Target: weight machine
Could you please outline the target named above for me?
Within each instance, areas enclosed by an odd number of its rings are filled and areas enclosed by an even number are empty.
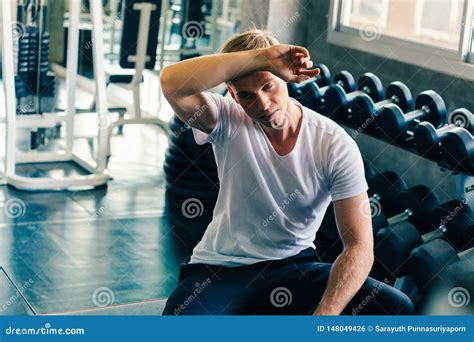
[[[68,35],[66,86],[67,98],[67,107],[65,112],[42,112],[39,97],[36,101],[35,112],[25,115],[17,114],[15,81],[14,32],[16,22],[12,22],[12,1],[0,1],[1,24],[3,81],[4,85],[6,117],[1,119],[0,124],[5,124],[6,129],[4,170],[0,170],[1,184],[8,184],[23,190],[64,190],[74,188],[88,188],[106,184],[109,176],[106,166],[106,156],[108,148],[108,128],[100,123],[110,121],[110,114],[107,107],[103,44],[93,44],[94,70],[96,93],[96,112],[89,114],[97,116],[98,138],[98,150],[95,156],[90,160],[85,159],[73,151],[74,140],[75,98],[76,91],[77,63],[79,32],[79,22],[81,10],[81,0],[70,0],[70,25]],[[65,146],[51,151],[40,151],[34,148],[24,153],[17,148],[17,137],[20,129],[27,129],[34,132],[40,129],[53,128],[61,124],[65,124]],[[19,164],[57,163],[59,165],[66,162],[70,162],[85,170],[88,174],[74,175],[67,175],[60,177],[31,177],[17,174]],[[102,42],[102,11],[101,2],[90,0],[93,29],[92,36],[95,42]],[[46,5],[46,0],[25,1],[34,5],[37,13],[41,16],[42,11]],[[41,54],[41,39],[39,39],[37,56],[38,60],[37,67],[41,69],[41,62],[45,56]],[[37,77],[36,95],[41,96],[41,77]],[[43,19],[40,17],[38,30],[41,35]],[[22,26],[15,31],[21,36]],[[21,66],[18,62],[17,69]]]

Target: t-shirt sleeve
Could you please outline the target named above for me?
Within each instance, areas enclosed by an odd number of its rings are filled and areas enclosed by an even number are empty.
[[[340,131],[336,132],[330,145],[328,151],[328,177],[331,195],[333,201],[344,199],[356,196],[367,191],[368,187],[365,177],[364,167],[361,154],[356,143],[342,128]]]
[[[195,128],[192,128],[195,141],[198,145],[202,145],[206,143],[211,143],[217,145],[223,145],[227,140],[233,136],[239,127],[243,120],[243,114],[239,105],[232,99],[215,93],[205,92],[205,94],[208,105],[213,107],[217,116],[216,127],[208,134]]]

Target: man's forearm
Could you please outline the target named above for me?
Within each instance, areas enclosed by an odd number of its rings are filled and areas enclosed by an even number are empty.
[[[257,49],[255,50],[216,54],[190,59],[165,67],[162,72],[160,78],[164,92],[168,84],[173,90],[173,95],[178,97],[193,95],[214,87],[222,83],[243,75],[253,72],[265,70],[266,60],[263,54],[264,49]]]
[[[338,257],[333,264],[326,289],[319,306],[316,310],[314,314],[325,315],[339,315],[358,291],[367,278],[373,263],[373,254],[364,247],[348,247]]]

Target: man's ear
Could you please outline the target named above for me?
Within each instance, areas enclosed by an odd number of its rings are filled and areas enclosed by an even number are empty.
[[[231,88],[230,84],[227,83],[226,86],[228,91],[233,99],[238,103],[239,103],[239,102],[233,90],[232,91],[232,86]]]

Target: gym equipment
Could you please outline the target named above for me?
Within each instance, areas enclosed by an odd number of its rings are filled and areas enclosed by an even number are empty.
[[[326,115],[341,123],[347,123],[351,121],[348,115],[350,115],[350,104],[354,98],[360,95],[366,94],[376,102],[381,101],[384,95],[384,91],[382,83],[378,77],[372,73],[366,73],[358,80],[358,90],[348,93],[339,85],[335,84],[330,86],[326,91],[324,95],[324,102],[326,106]]]
[[[445,133],[443,138],[440,143],[441,159],[440,157],[439,164],[448,169],[451,170],[464,173],[473,176],[474,174],[474,140],[472,134],[464,128],[460,127],[456,127]]]
[[[417,151],[421,155],[434,160],[439,160],[441,157],[441,153],[439,146],[440,141],[445,137],[446,133],[457,127],[462,127],[472,133],[474,126],[474,118],[472,112],[464,108],[459,108],[450,113],[448,117],[448,124],[438,129],[431,123],[423,121],[417,125],[413,132],[414,145]]]
[[[396,81],[389,84],[386,89],[385,98],[387,99],[375,102],[366,94],[362,94],[354,98],[351,102],[349,108],[350,114],[351,112],[353,124],[357,127],[361,127],[370,131],[375,127],[374,123],[376,118],[380,114],[384,107],[390,104],[395,104],[399,106],[402,111],[407,111],[412,109],[413,105],[413,100],[411,92],[407,86],[401,82]]]
[[[369,189],[368,192],[372,218],[372,225],[374,232],[374,234],[381,228],[394,223],[403,218],[401,215],[397,215],[397,208],[396,204],[397,196],[402,192],[408,190],[405,182],[394,172],[388,171],[376,175],[367,180]],[[386,216],[393,216],[387,220]]]
[[[366,160],[363,160],[364,168],[365,178],[368,179],[376,175],[376,173],[373,167],[372,168]]]
[[[473,233],[474,228],[472,218],[473,213],[470,207],[457,200],[444,203],[438,207],[434,208],[423,217],[426,221],[427,216],[431,218],[431,222],[411,222],[406,221],[383,228],[376,234],[375,241],[375,253],[377,261],[381,265],[392,274],[399,278],[407,274],[407,261],[411,251],[425,242],[442,237],[458,248],[465,248],[467,243],[472,243]]]
[[[185,198],[196,197],[202,200],[206,200],[214,205],[219,191],[219,180],[217,174],[217,168],[213,151],[210,144],[199,145],[195,142],[191,128],[187,127],[176,115],[170,126],[171,133],[169,147],[166,153],[165,158],[164,169],[167,186],[167,190],[175,195],[179,195]]]
[[[382,212],[385,212],[394,216],[397,212],[396,205],[397,195],[402,191],[406,191],[406,185],[402,179],[400,179],[396,173],[389,171],[375,175],[367,180],[369,187],[368,193],[370,197],[369,201],[372,218],[372,225],[374,230],[374,234],[381,228],[387,225],[387,220]],[[321,226],[317,233],[315,242],[319,255],[324,262],[333,262],[343,249],[342,242],[340,238],[335,219],[333,207],[331,202],[322,221]],[[400,220],[406,218],[399,215],[392,220]]]
[[[16,115],[13,46],[12,40],[8,38],[12,34],[11,1],[0,1],[0,7],[2,18],[1,24],[2,44],[2,60],[6,113],[6,146],[5,169],[1,174],[3,183],[25,190],[65,190],[73,188],[87,188],[104,185],[109,178],[106,168],[107,128],[98,123],[109,121],[105,88],[105,78],[103,70],[102,9],[99,2],[90,0],[94,41],[99,43],[93,46],[95,76],[95,85],[97,89],[97,113],[90,113],[97,115],[98,139],[98,151],[91,161],[73,153],[75,108],[78,46],[78,32],[80,13],[80,1],[72,1],[69,8],[70,12],[69,24],[70,22],[67,56],[67,77],[66,81],[67,103],[66,112],[34,113],[27,115]],[[59,123],[65,123],[65,146],[56,150],[43,152],[35,151],[21,152],[17,150],[16,141],[17,129],[26,129],[33,131],[40,129],[56,127]],[[68,162],[74,163],[86,173],[81,175],[68,175],[61,177],[38,177],[24,176],[17,174],[18,165],[25,163],[33,164],[51,162],[57,163]],[[38,72],[40,75],[42,66],[39,62]],[[38,23],[42,22],[40,9]],[[36,110],[41,107],[36,104]],[[40,59],[41,53],[36,56]],[[42,32],[41,26],[38,32]],[[38,82],[38,88],[42,83]]]
[[[324,95],[330,85],[323,86],[319,86],[314,80],[309,80],[301,85],[297,85],[296,91],[293,90],[294,97],[299,101],[305,106],[314,110],[318,109],[325,104]],[[355,90],[355,82],[352,75],[348,72],[343,70],[337,73],[334,77],[334,84],[340,85],[345,91],[349,92]],[[294,87],[294,83],[288,83],[289,87]]]
[[[316,77],[314,77],[301,83],[288,82],[287,84],[288,88],[289,96],[295,98],[303,104],[304,100],[309,89],[309,85],[314,83],[318,87],[328,86],[331,82],[331,74],[329,69],[326,65],[322,64],[318,64],[315,68],[320,68],[320,74]]]
[[[132,90],[133,96],[133,114],[127,115],[126,108],[112,108],[119,113],[119,119],[113,122],[108,125],[108,144],[107,157],[111,156],[110,145],[110,139],[115,128],[118,127],[120,133],[124,125],[133,124],[147,124],[156,125],[164,133],[168,135],[169,131],[168,127],[168,123],[157,117],[149,115],[144,115],[141,106],[140,86],[143,79],[143,73],[144,69],[154,69],[156,60],[157,41],[161,6],[161,0],[125,0],[123,4],[123,31],[121,44],[120,67],[111,65],[107,68],[106,72],[108,79],[108,83],[113,83],[127,90]]]
[[[413,136],[413,129],[419,125],[423,121],[429,122],[437,128],[444,124],[447,114],[446,106],[441,96],[432,90],[421,92],[417,97],[415,103],[416,110],[408,112],[404,114],[405,110],[399,106],[392,104],[386,106],[375,119],[377,126],[384,136],[397,143],[401,143],[406,141]]]
[[[324,106],[325,102],[324,95],[327,90],[330,87],[328,86],[319,87],[315,82],[311,82],[304,87],[301,91],[301,99],[306,107],[316,110]],[[355,90],[355,82],[352,75],[348,72],[343,70],[337,73],[334,77],[334,84],[340,85],[346,92],[350,92]]]
[[[392,199],[392,203],[396,202],[396,208],[390,208],[390,204],[386,206],[386,210],[382,207],[386,211],[391,213],[396,212],[396,215],[388,218],[387,219],[382,211],[378,216],[376,221],[380,225],[374,226],[375,234],[382,228],[402,222],[407,221],[421,228],[425,222],[427,216],[429,216],[430,212],[439,205],[439,201],[436,195],[427,187],[423,185],[419,185],[407,189],[398,193],[395,199]]]
[[[139,57],[140,51],[140,41],[144,41],[146,48],[144,69],[153,69],[155,65],[158,40],[158,36],[161,7],[161,0],[148,0],[144,1],[130,0],[124,0],[122,12],[123,14],[123,32],[120,47],[120,67],[127,69],[134,69]]]
[[[413,281],[420,292],[425,292],[431,284],[444,281],[441,275],[442,271],[448,266],[458,262],[462,262],[464,266],[468,268],[461,271],[466,272],[472,272],[474,264],[474,248],[467,249],[459,253],[454,249],[452,245],[443,239],[438,238],[429,241],[413,249],[408,259],[408,274]],[[471,262],[463,262],[468,260]]]

